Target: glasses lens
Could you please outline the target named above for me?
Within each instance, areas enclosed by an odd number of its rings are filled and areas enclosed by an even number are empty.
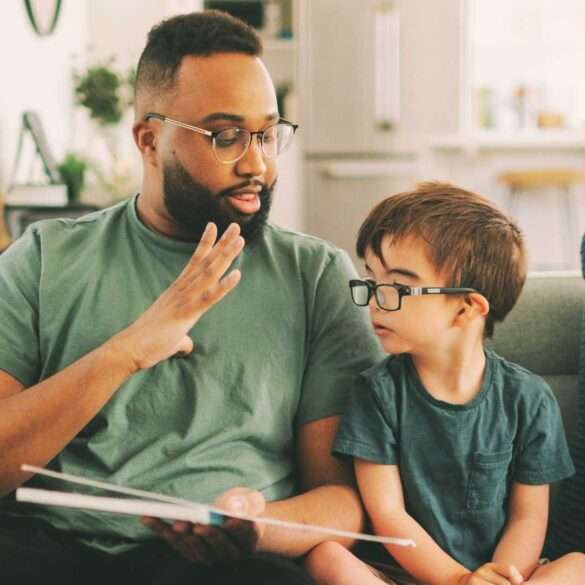
[[[390,285],[378,285],[376,292],[376,299],[379,306],[384,309],[390,310],[394,310],[398,308],[400,301],[399,294],[397,289]]]
[[[352,281],[350,284],[351,295],[354,303],[359,306],[365,306],[368,304],[370,295],[370,288],[366,282],[360,281]]]
[[[291,143],[294,129],[290,124],[278,123],[264,131],[262,141],[263,152],[267,157],[272,158],[285,151]]]
[[[248,147],[250,142],[250,132],[241,128],[229,128],[219,132],[215,137],[213,144],[218,160],[225,162],[232,162],[237,160],[244,154]]]

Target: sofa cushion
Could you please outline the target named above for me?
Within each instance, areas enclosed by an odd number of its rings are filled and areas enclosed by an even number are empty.
[[[576,425],[576,403],[580,329],[582,316],[585,310],[585,284],[577,271],[573,273],[547,273],[530,275],[517,304],[504,322],[496,325],[493,341],[489,343],[497,353],[514,362],[543,377],[551,387],[560,405],[567,435],[571,435]]]
[[[551,522],[551,530],[548,542],[548,551],[551,557],[556,557],[572,551],[585,551],[585,313],[581,320],[581,336],[579,346],[579,362],[575,424],[574,431],[569,437],[569,442],[576,469],[576,474],[562,483],[560,488],[559,505],[559,513],[554,515]],[[585,278],[585,235],[581,247],[581,257],[583,269],[583,274]]]
[[[504,322],[496,325],[494,340],[489,344],[502,356],[542,376],[551,387],[559,403],[570,445],[574,443],[574,437],[577,431],[577,403],[579,358],[579,343],[581,332],[581,324],[585,310],[585,284],[579,272],[530,274],[518,303]],[[560,492],[566,481],[551,486],[551,516],[549,543],[561,543],[561,538],[556,535],[563,524],[560,512]],[[547,550],[547,554],[556,555],[556,551]]]

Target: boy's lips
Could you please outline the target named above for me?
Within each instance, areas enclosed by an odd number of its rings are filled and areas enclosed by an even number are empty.
[[[389,334],[393,332],[393,330],[387,327],[377,323],[373,323],[372,326],[373,324],[374,333],[379,336],[383,336]]]

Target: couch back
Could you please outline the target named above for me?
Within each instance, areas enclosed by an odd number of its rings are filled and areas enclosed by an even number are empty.
[[[576,428],[577,408],[577,378],[581,329],[585,307],[585,283],[580,272],[546,273],[530,275],[518,302],[504,323],[496,325],[494,339],[490,344],[496,352],[511,361],[517,363],[542,376],[552,388],[560,405],[566,431],[569,438]],[[552,510],[558,503],[558,485],[552,488]]]

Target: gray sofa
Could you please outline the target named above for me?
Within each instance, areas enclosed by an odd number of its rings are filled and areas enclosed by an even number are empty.
[[[579,272],[530,274],[518,303],[504,322],[496,326],[492,347],[502,356],[542,376],[553,389],[561,408],[566,431],[569,438],[576,429],[577,417],[577,380],[579,347],[585,300],[585,282]],[[559,485],[553,485],[551,492],[551,515],[557,513]]]

